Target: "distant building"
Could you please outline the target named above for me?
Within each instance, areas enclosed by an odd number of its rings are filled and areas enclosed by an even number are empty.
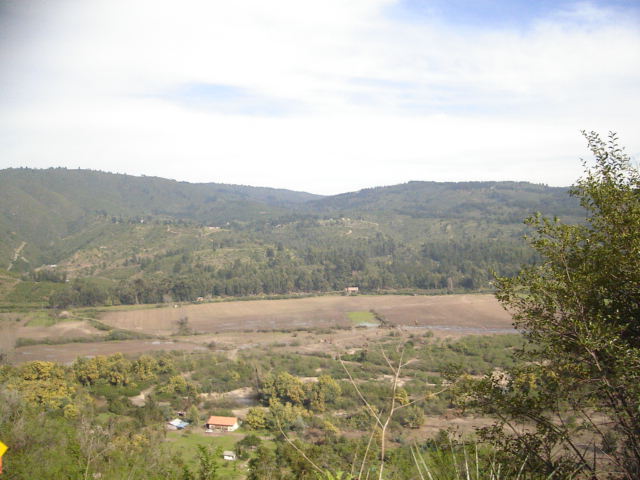
[[[230,461],[234,461],[236,460],[236,456],[235,452],[231,451],[224,451],[223,454],[223,459],[226,460]]]
[[[350,286],[352,287],[346,287],[344,290],[345,294],[349,295],[353,294],[357,294],[359,291],[359,287],[355,286]]]
[[[234,417],[210,416],[205,426],[207,430],[216,431],[226,431],[231,432],[237,430],[239,427],[238,419]]]
[[[167,423],[167,429],[172,430],[180,430],[186,428],[189,424],[189,423],[177,418],[168,422]]]

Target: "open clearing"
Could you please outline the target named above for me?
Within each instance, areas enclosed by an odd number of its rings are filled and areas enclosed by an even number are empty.
[[[398,327],[393,333],[407,339],[430,331],[437,337],[459,337],[472,334],[516,333],[511,324],[511,318],[491,295],[407,296],[385,295],[381,296],[328,296],[299,299],[243,301],[223,302],[160,308],[137,308],[129,310],[113,310],[103,315],[101,321],[113,327],[160,336],[176,335],[178,328],[178,319],[187,317],[189,326],[197,335],[173,336],[169,339],[134,340],[84,343],[69,343],[62,345],[33,345],[12,349],[16,337],[42,338],[79,337],[100,332],[84,322],[66,321],[47,327],[25,327],[24,322],[5,322],[4,334],[11,360],[16,363],[34,360],[46,360],[68,363],[79,357],[114,354],[118,352],[134,355],[155,350],[210,351],[223,352],[232,359],[245,349],[259,348],[310,354],[348,352],[364,348],[390,334],[389,328],[377,328],[372,320],[371,309],[390,326]]]
[[[53,361],[63,363],[71,363],[79,357],[93,357],[99,355],[108,355],[119,352],[125,354],[135,355],[147,352],[164,350],[173,351],[203,351],[207,348],[192,343],[155,340],[131,340],[127,341],[98,342],[88,343],[73,343],[58,345],[36,345],[16,348],[13,353],[13,362],[20,363],[36,360]]]
[[[85,320],[66,320],[53,324],[49,324],[45,321],[39,321],[45,319],[50,319],[47,312],[39,311],[24,314],[18,314],[0,313],[0,350],[10,353],[18,339],[41,340],[50,339],[57,343],[66,339],[78,338],[95,337],[106,335],[107,332],[99,330],[94,327]]]
[[[397,295],[363,296],[326,296],[298,299],[240,301],[211,303],[207,304],[108,312],[100,320],[113,327],[159,335],[169,335],[177,332],[179,319],[186,317],[190,328],[199,333],[217,333],[237,331],[284,330],[341,327],[348,327],[354,325],[348,314],[373,310],[391,325],[413,327],[428,327],[433,329],[457,331],[461,333],[505,333],[512,330],[511,317],[491,295],[401,296]]]

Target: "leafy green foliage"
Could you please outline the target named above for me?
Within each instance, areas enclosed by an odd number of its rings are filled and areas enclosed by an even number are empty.
[[[257,456],[249,461],[249,471],[248,480],[263,480],[272,479],[276,480],[282,478],[279,468],[277,464],[275,455],[273,451],[265,446],[258,447]]]
[[[220,478],[218,474],[219,466],[219,459],[222,454],[222,449],[220,448],[215,449],[202,445],[197,445],[197,459],[198,465],[196,470],[193,474],[188,468],[184,469],[182,478],[185,480],[215,480]]]
[[[517,328],[522,329],[530,345],[523,357],[529,362],[507,372],[495,372],[478,383],[467,404],[497,415],[501,420],[496,426],[483,431],[484,437],[491,440],[506,458],[527,458],[527,470],[541,472],[557,478],[568,478],[580,471],[592,478],[637,478],[640,473],[640,238],[640,175],[618,144],[614,134],[606,143],[594,132],[585,134],[596,164],[571,190],[587,213],[587,224],[569,225],[535,215],[528,222],[535,230],[530,241],[541,257],[541,263],[523,269],[516,278],[499,278],[497,297],[513,312]]]
[[[362,457],[373,423],[371,415],[357,416],[362,410],[361,401],[337,360],[327,356],[276,353],[255,349],[241,352],[235,360],[211,352],[186,355],[180,352],[147,354],[134,358],[118,355],[79,359],[69,367],[43,362],[0,368],[0,383],[34,415],[17,423],[0,419],[0,435],[14,443],[24,433],[19,426],[33,428],[36,421],[58,430],[41,435],[42,442],[55,441],[62,445],[52,451],[59,457],[52,464],[52,474],[64,478],[82,478],[89,462],[89,474],[101,473],[109,478],[119,478],[134,470],[136,478],[199,478],[201,474],[221,478],[241,478],[243,471],[235,463],[223,462],[216,467],[208,461],[219,461],[215,447],[235,450],[249,461],[251,478],[315,478],[321,474],[281,437],[281,429],[294,437],[297,445],[323,470],[325,477],[350,478],[354,456]],[[478,344],[466,339],[441,343],[428,336],[415,336],[405,350],[412,358],[405,374],[413,378],[396,391],[398,405],[404,405],[388,428],[398,445],[388,450],[384,478],[415,479],[416,467],[402,433],[420,426],[433,401],[425,399],[431,388],[424,384],[426,378],[433,380],[432,364],[418,358],[422,351],[432,345],[449,349],[457,359],[473,358],[476,350],[508,350],[513,343],[496,336],[488,337]],[[159,430],[167,419],[175,418],[175,410],[186,410],[188,418],[204,415],[226,414],[223,409],[240,408],[246,404],[201,399],[196,394],[198,389],[221,392],[257,384],[271,392],[266,407],[253,407],[245,417],[244,426],[257,429],[254,436],[234,447],[235,436],[208,438],[200,430],[202,425],[195,425],[184,432],[170,432],[164,443]],[[386,361],[373,346],[368,352],[351,365],[360,389],[378,411],[383,412],[390,396],[389,380],[381,377]],[[43,478],[55,478],[34,467],[25,467],[41,452],[40,435],[32,434],[12,459],[11,468]],[[373,438],[366,467],[372,475],[378,472],[380,450],[379,441]],[[386,336],[378,346],[392,353],[402,339]],[[129,398],[145,392],[145,406],[135,406]],[[86,453],[73,454],[64,449],[79,442]],[[145,461],[155,462],[152,469],[140,473]],[[206,446],[205,456],[199,455],[198,445]],[[444,399],[443,409],[448,408],[450,399]],[[81,477],[76,477],[73,468],[79,469]],[[348,440],[343,433],[350,432]]]
[[[0,172],[0,258],[15,270],[28,271],[29,286],[14,286],[10,298],[0,292],[0,300],[48,302],[53,306],[154,303],[169,301],[193,301],[200,297],[265,295],[341,291],[345,286],[358,285],[362,291],[400,290],[439,292],[488,289],[491,269],[505,276],[515,273],[521,264],[534,261],[534,251],[522,242],[518,220],[535,209],[577,219],[576,204],[566,199],[562,190],[524,183],[502,182],[441,183],[416,182],[324,198],[297,192],[211,184],[190,184],[89,171],[11,169]],[[41,269],[42,263],[56,265]]]
[[[1,372],[7,381],[6,388],[0,388],[0,438],[11,447],[3,459],[4,475],[16,479],[53,479],[114,478],[132,477],[144,479],[177,478],[177,469],[162,452],[161,433],[157,428],[114,418],[108,425],[102,424],[94,412],[93,402],[74,382],[70,372],[63,367],[41,362],[34,362],[20,369]],[[67,385],[65,392],[61,395],[61,380]]]

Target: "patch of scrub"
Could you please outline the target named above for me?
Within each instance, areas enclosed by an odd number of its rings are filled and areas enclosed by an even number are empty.
[[[50,312],[46,311],[34,311],[36,312],[31,312],[25,315],[28,319],[25,326],[32,327],[47,327],[52,326],[63,320],[62,319],[50,314]]]
[[[363,326],[370,327],[379,326],[380,323],[377,319],[374,313],[370,311],[356,311],[352,312],[347,312],[347,317],[352,323],[357,326]]]

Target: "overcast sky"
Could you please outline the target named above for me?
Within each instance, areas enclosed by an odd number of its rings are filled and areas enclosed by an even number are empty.
[[[577,2],[537,0],[222,0],[0,0],[0,168],[23,166],[85,168],[198,182],[217,182],[276,187],[330,194],[409,181],[524,180],[566,187],[581,175],[580,158],[590,159],[579,130],[617,131],[628,152],[637,160],[640,143],[640,1]]]

